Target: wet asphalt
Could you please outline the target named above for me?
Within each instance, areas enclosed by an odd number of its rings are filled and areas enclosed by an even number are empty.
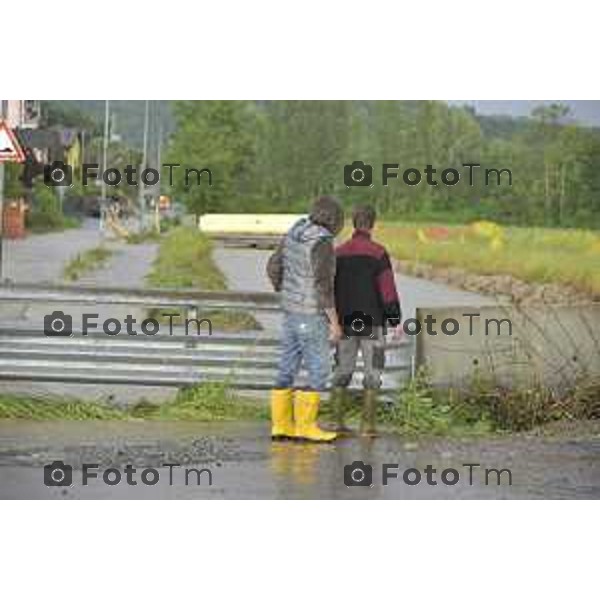
[[[410,440],[390,433],[374,440],[348,438],[324,445],[294,442],[270,442],[267,423],[62,422],[42,423],[0,421],[0,499],[538,499],[600,499],[600,425],[591,423],[584,434],[567,432],[557,436],[519,435],[477,440],[428,439]],[[44,466],[58,461],[65,464],[53,476],[71,486],[46,486]],[[84,469],[89,477],[83,486]],[[73,479],[68,481],[68,465]],[[389,475],[384,486],[384,471]]]

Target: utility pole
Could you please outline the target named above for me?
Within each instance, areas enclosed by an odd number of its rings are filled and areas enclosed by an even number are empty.
[[[4,180],[5,176],[4,167],[4,163],[0,162],[0,283],[2,280],[4,275],[3,270],[3,257],[4,235],[4,204],[3,200],[4,188]],[[3,116],[0,112],[0,121]]]
[[[162,176],[162,122],[161,117],[160,104],[157,103],[156,107],[155,116],[158,124],[157,129],[157,169]],[[155,226],[156,230],[160,235],[160,201],[162,190],[160,181],[159,181],[157,193],[155,195]]]
[[[142,174],[147,166],[148,137],[149,115],[149,102],[147,99],[145,102],[144,126],[143,135],[143,152],[138,181],[138,201],[140,209],[141,220],[140,227],[140,231],[143,231],[145,223],[146,209],[145,190],[145,186],[142,180]]]
[[[103,149],[102,173],[106,172],[107,164],[107,160],[109,136],[109,100],[105,100],[104,130]],[[107,205],[106,198],[106,184],[103,176],[101,179],[101,196],[100,219],[100,229],[103,229],[105,218],[105,213]]]
[[[158,118],[158,131],[157,136],[158,134],[157,145],[157,155],[158,169],[161,173],[162,147],[162,124],[161,115],[159,111]]]
[[[4,163],[0,161],[0,282],[4,279],[3,260],[4,232],[4,203],[3,201],[5,176]],[[4,101],[0,100],[0,121],[4,120]]]

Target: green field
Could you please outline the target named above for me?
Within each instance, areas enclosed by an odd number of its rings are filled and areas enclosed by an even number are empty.
[[[588,230],[502,227],[490,222],[480,222],[476,224],[451,226],[434,224],[392,223],[376,224],[375,237],[388,247],[389,252],[394,258],[447,267],[458,267],[469,272],[483,275],[504,274],[532,283],[556,283],[571,287],[596,299],[600,298],[600,234]]]

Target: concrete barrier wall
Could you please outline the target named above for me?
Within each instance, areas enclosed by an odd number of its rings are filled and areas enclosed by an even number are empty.
[[[423,325],[423,330],[416,338],[416,367],[426,368],[433,385],[464,389],[478,379],[488,380],[506,387],[527,386],[538,383],[548,387],[561,387],[571,385],[579,377],[600,377],[600,303],[582,306],[500,307],[496,306],[469,308],[421,308],[417,310],[417,318]],[[444,335],[441,330],[442,321],[455,318],[460,327],[456,335]],[[437,321],[431,327],[438,335],[427,334],[424,324],[428,314]],[[452,331],[453,323],[448,321],[447,331]],[[464,316],[470,313],[481,315],[477,317]],[[508,318],[512,327],[512,335],[509,331]]]
[[[304,215],[297,214],[205,214],[200,217],[199,222],[199,227],[202,232],[210,234],[234,234],[281,235],[285,234],[294,223]]]

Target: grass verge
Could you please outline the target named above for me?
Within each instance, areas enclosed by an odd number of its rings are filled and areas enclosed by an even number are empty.
[[[589,381],[578,383],[571,390],[560,392],[540,387],[509,389],[483,384],[473,385],[471,389],[460,393],[451,391],[431,390],[421,378],[416,378],[400,395],[397,402],[382,412],[381,419],[397,431],[407,434],[430,434],[437,435],[503,433],[527,431],[552,423],[566,421],[582,421],[600,418],[600,381]]]
[[[195,229],[187,227],[175,227],[162,238],[157,257],[147,278],[148,283],[153,287],[174,289],[191,288],[213,291],[227,290],[225,278],[214,262],[212,255],[212,241]],[[260,329],[259,323],[249,313],[229,311],[212,310],[201,313],[200,317],[210,319],[215,330],[238,331]],[[151,311],[150,317],[160,319],[162,313],[180,312],[176,309],[162,309]]]
[[[11,396],[0,396],[0,419],[18,419],[43,421],[52,420],[82,421],[89,420],[128,420],[137,419],[175,421],[179,420],[192,421],[263,420],[268,418],[268,409],[263,403],[238,398],[223,384],[205,384],[195,387],[181,390],[173,401],[160,404],[154,404],[143,400],[134,405],[126,407],[113,406],[103,403],[76,400],[62,401]]]
[[[379,404],[377,412],[377,421],[381,430],[393,432],[410,437],[425,436],[478,436],[529,431],[543,426],[561,423],[574,423],[600,419],[600,380],[589,380],[576,384],[571,390],[560,393],[547,389],[539,388],[509,390],[481,382],[474,384],[471,389],[460,393],[450,390],[434,390],[427,384],[426,375],[422,373],[397,393],[391,402]],[[348,423],[358,426],[361,409],[361,398],[359,394],[349,398]],[[332,406],[324,402],[321,415],[325,420],[333,418]]]
[[[428,388],[423,378],[419,377],[397,395],[393,402],[379,405],[377,418],[380,429],[410,437],[469,437],[529,431],[546,426],[573,424],[600,419],[600,381],[590,382],[562,395],[539,389],[512,391],[497,389],[474,389],[469,393],[460,395],[444,392],[435,392]],[[11,396],[0,396],[0,419],[51,421],[59,420],[76,421],[99,420],[106,421],[129,420],[178,421],[214,422],[219,421],[263,421],[269,419],[269,409],[265,401],[238,398],[225,383],[209,383],[181,390],[173,401],[157,404],[143,400],[133,405],[124,407],[95,402],[50,400]],[[355,397],[348,410],[348,424],[359,425],[360,401]],[[332,406],[327,402],[323,402],[320,418],[325,422],[332,420]]]
[[[148,243],[154,243],[159,242],[161,238],[159,233],[155,231],[146,231],[142,233],[131,233],[125,238],[125,242],[132,245]]]
[[[105,265],[114,252],[103,246],[100,246],[76,255],[65,267],[63,273],[63,277],[70,281],[76,281],[85,275],[101,268]]]
[[[58,232],[77,228],[81,226],[81,222],[78,218],[70,216],[65,216],[61,214],[49,215],[34,212],[26,217],[26,227],[28,231],[34,234],[42,234],[52,232]]]

